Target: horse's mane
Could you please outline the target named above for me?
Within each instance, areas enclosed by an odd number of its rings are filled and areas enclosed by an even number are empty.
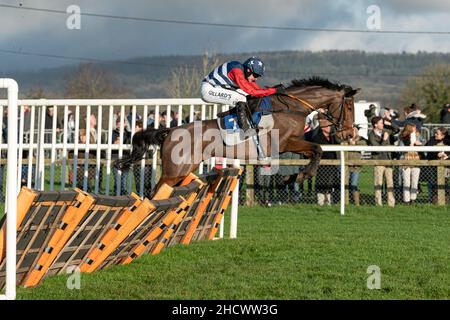
[[[352,89],[351,87],[347,85],[334,82],[332,82],[329,80],[321,77],[315,76],[314,76],[307,79],[293,79],[291,85],[286,89],[305,88],[303,87],[314,86],[319,86],[332,90],[339,91],[343,90],[347,91]]]

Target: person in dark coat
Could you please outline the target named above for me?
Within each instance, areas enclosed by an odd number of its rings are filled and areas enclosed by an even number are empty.
[[[317,172],[316,179],[316,188],[318,204],[322,205],[326,204],[331,205],[332,201],[332,195],[333,191],[339,189],[339,185],[338,166],[326,166],[320,165]],[[320,119],[320,125],[311,136],[311,142],[317,143],[321,145],[338,144],[340,143],[336,137],[332,134],[331,125],[327,120]],[[323,152],[322,159],[337,159],[337,155],[336,152]]]
[[[124,195],[128,193],[128,183],[130,170],[126,170],[119,173],[119,170],[113,165],[114,189],[114,195]],[[125,145],[131,143],[131,132],[128,131],[126,125],[126,119],[124,119],[124,123],[121,123],[119,115],[116,120],[116,127],[112,133],[112,144],[121,144]],[[112,150],[111,154],[111,158],[113,162],[119,159],[119,150]],[[123,127],[123,141],[120,140],[120,135],[121,127]],[[129,151],[123,150],[123,158],[129,154]]]
[[[448,103],[444,105],[440,113],[440,120],[441,124],[450,124],[450,103]]]
[[[428,197],[429,203],[437,203],[437,166],[428,166],[424,168],[424,174],[427,180],[428,184]],[[426,146],[450,145],[450,142],[448,130],[444,127],[440,127],[434,132],[434,136],[430,138],[426,144]],[[434,152],[426,152],[426,160],[441,160],[445,159],[446,154],[441,152],[442,153]]]

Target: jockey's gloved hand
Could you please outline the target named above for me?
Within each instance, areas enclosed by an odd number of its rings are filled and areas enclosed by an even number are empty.
[[[280,88],[284,88],[284,86],[282,83],[278,84],[272,87],[277,89]]]
[[[280,85],[276,85],[274,88],[276,89],[276,94],[287,94],[287,92],[283,85],[282,84],[278,84]]]

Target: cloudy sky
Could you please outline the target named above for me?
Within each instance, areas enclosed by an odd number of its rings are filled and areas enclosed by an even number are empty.
[[[8,5],[65,11],[71,5],[78,5],[83,13],[157,19],[190,21],[212,23],[290,27],[367,30],[366,22],[370,15],[366,11],[370,5],[378,5],[381,11],[381,30],[424,31],[450,32],[450,0],[378,0],[338,0],[328,1],[306,0],[219,0],[151,0],[95,0],[0,0],[0,67],[0,71],[37,69],[79,62],[55,58],[36,56],[32,54],[80,57],[107,60],[159,55],[174,55],[197,54],[208,50],[225,53],[282,50],[334,50],[353,49],[382,52],[411,52],[424,51],[450,52],[450,34],[389,34],[293,31],[266,29],[236,28],[126,20],[100,17],[81,16],[81,30],[70,30],[65,26],[69,15],[65,14],[1,7],[1,5]]]

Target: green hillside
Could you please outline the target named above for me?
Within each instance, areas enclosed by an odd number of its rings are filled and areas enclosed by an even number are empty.
[[[450,54],[420,52],[416,54],[405,53],[397,54],[371,53],[359,51],[324,51],[320,52],[300,51],[281,51],[277,52],[262,52],[222,55],[218,57],[218,61],[243,60],[251,55],[257,55],[265,61],[267,66],[267,74],[262,84],[269,85],[281,82],[285,83],[295,78],[302,78],[314,75],[318,75],[364,89],[358,99],[375,100],[385,102],[394,103],[398,101],[400,91],[408,78],[413,75],[420,74],[424,67],[435,64],[450,63]],[[166,89],[173,70],[183,66],[202,68],[202,56],[161,56],[159,57],[146,57],[101,64],[102,67],[110,71],[115,77],[119,85],[129,88],[134,96],[140,98],[154,98],[169,97],[170,93]],[[72,74],[77,66],[42,70],[41,72],[7,74],[19,80],[23,94],[33,88],[43,88],[48,97],[62,97],[67,75]]]

